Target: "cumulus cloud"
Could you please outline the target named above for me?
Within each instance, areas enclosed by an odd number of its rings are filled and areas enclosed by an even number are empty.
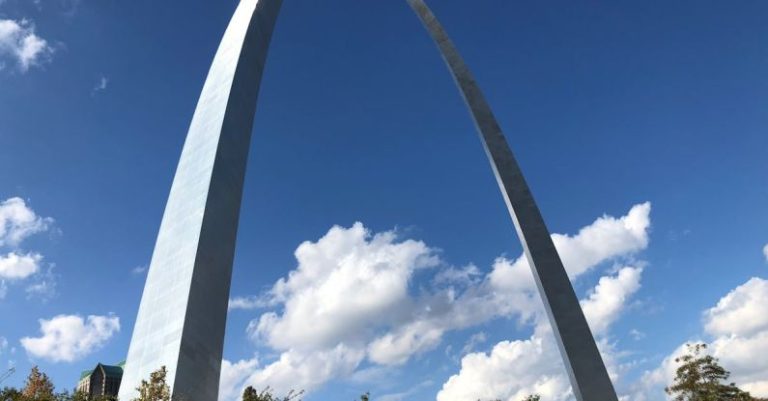
[[[376,339],[369,345],[368,350],[370,359],[374,362],[385,365],[400,365],[405,363],[412,355],[434,349],[440,342],[443,334],[446,330],[442,325],[436,322],[428,320],[417,320],[404,326],[399,329],[388,333]]]
[[[408,294],[409,283],[415,271],[437,266],[439,261],[434,251],[421,242],[413,240],[399,240],[395,232],[371,233],[359,222],[348,228],[334,227],[316,242],[307,241],[299,246],[295,253],[299,265],[287,277],[279,280],[265,296],[232,299],[229,308],[245,308],[271,306],[281,306],[283,310],[264,313],[249,325],[248,332],[252,338],[282,352],[277,360],[255,368],[242,383],[238,383],[240,389],[248,384],[262,387],[267,384],[279,391],[301,388],[310,391],[330,379],[351,374],[366,356],[366,344],[377,328],[396,322],[413,301]]]
[[[518,316],[523,323],[529,321],[542,313],[542,305],[534,284],[531,269],[522,254],[513,262],[505,258],[498,258],[494,263],[491,272],[480,282],[473,282],[462,292],[453,287],[420,300],[420,308],[413,308],[411,322],[406,323],[375,340],[370,347],[371,359],[378,363],[389,364],[402,364],[412,355],[433,349],[446,331],[467,328],[498,317]],[[573,279],[600,264],[618,257],[627,257],[647,247],[650,224],[650,202],[632,206],[627,215],[617,218],[605,215],[582,229],[574,236],[553,233],[553,239]],[[588,302],[590,313],[595,314],[594,328],[603,330],[609,320],[619,314],[618,308],[624,305],[624,299],[616,300],[611,297],[621,290],[632,293],[639,287],[640,268],[626,268],[618,279],[606,278],[603,286],[596,288],[596,294],[600,299]]]
[[[624,267],[618,271],[618,274],[614,276],[605,276],[600,279],[598,284],[594,289],[586,300],[581,301],[581,305],[584,313],[589,323],[594,335],[599,335],[604,334],[611,323],[615,320],[625,307],[628,297],[636,292],[639,288],[642,268],[628,267]]]
[[[41,255],[36,253],[22,254],[14,252],[11,252],[5,255],[0,254],[0,279],[17,280],[24,279],[36,273],[40,270],[40,264],[42,259]]]
[[[27,279],[33,278],[37,281],[27,287],[27,296],[44,295],[44,298],[52,294],[55,287],[55,278],[50,271],[41,273],[43,256],[36,252],[22,252],[18,248],[25,239],[33,235],[48,230],[54,222],[51,218],[45,218],[38,215],[29,207],[23,199],[15,197],[0,202],[0,248],[11,248],[10,252],[4,254],[0,253],[0,299],[4,299],[8,291],[8,283],[18,282]]]
[[[220,378],[220,383],[219,400],[226,401],[224,400],[238,399],[244,386],[245,381],[259,365],[258,358],[254,357],[255,358],[242,360],[233,363],[225,359],[222,363]]]
[[[25,337],[21,339],[21,344],[30,356],[45,359],[54,362],[70,362],[80,359],[94,351],[100,349],[120,328],[119,318],[113,315],[105,316],[89,316],[85,319],[77,315],[58,315],[49,320],[39,319],[41,337]]]
[[[363,350],[341,344],[329,349],[307,352],[292,350],[281,353],[277,360],[264,366],[260,366],[257,358],[237,362],[223,361],[219,397],[221,401],[238,399],[244,388],[250,385],[260,389],[270,387],[277,394],[286,394],[292,390],[310,392],[335,377],[351,375],[361,362],[365,355]]]
[[[263,388],[267,386],[274,388],[277,394],[285,394],[291,390],[297,390],[302,389],[308,392],[316,389],[329,380],[337,377],[350,375],[357,367],[363,359],[365,355],[362,350],[341,344],[330,349],[308,353],[294,350],[290,350],[281,354],[278,360],[253,373],[247,380],[247,384],[252,385],[257,388]]]
[[[370,327],[388,321],[408,306],[408,283],[415,270],[437,265],[438,259],[423,242],[411,240],[397,242],[395,232],[387,232],[371,235],[360,222],[348,229],[334,227],[316,243],[306,242],[300,245],[294,254],[300,265],[285,279],[280,279],[271,290],[274,298],[285,306],[282,313],[267,313],[251,326],[252,333],[266,340],[269,345],[277,349],[317,349],[331,346],[344,341],[354,341]]]
[[[479,352],[468,354],[462,358],[460,371],[445,382],[437,397],[437,401],[459,401],[481,399],[500,399],[506,401],[517,401],[530,394],[539,394],[546,400],[563,401],[572,399],[570,383],[566,374],[550,327],[543,315],[539,314],[533,336],[524,340],[503,341],[495,345],[489,353]],[[594,335],[598,336],[598,346],[609,371],[614,379],[619,369],[614,349],[604,336],[609,326],[616,321],[626,306],[630,296],[639,290],[642,269],[633,267],[623,267],[614,275],[602,277],[587,299],[581,301],[588,322]]]
[[[730,380],[756,397],[768,397],[768,359],[756,355],[768,355],[768,280],[754,277],[723,296],[715,306],[704,311],[703,316],[704,329],[701,337],[691,339],[689,343],[706,342],[710,344],[708,351],[711,355],[719,359],[721,365],[732,372]],[[686,352],[685,344],[681,344],[654,369],[646,372],[634,390],[633,400],[643,401],[656,399],[662,397],[664,386],[673,380],[677,365],[673,360]]]
[[[617,218],[605,215],[599,218],[589,225],[583,228],[574,236],[553,233],[552,238],[565,267],[572,280],[606,260],[621,256],[626,256],[646,248],[649,240],[650,217],[651,205],[649,201],[632,207],[627,215]],[[533,288],[533,277],[529,274],[530,270],[527,259],[522,255],[512,263],[501,264],[495,267],[490,279],[496,288],[514,290]]]
[[[558,401],[568,399],[570,395],[570,385],[563,369],[557,349],[551,336],[534,335],[527,340],[502,341],[495,345],[490,353],[473,353],[463,356],[459,373],[450,377],[436,396],[438,401],[491,400],[497,399],[518,401],[530,394],[538,393],[546,400]]]
[[[716,306],[704,312],[705,321],[704,326],[707,333],[718,337],[732,334],[744,336],[768,329],[768,307],[765,302],[768,298],[768,281],[758,278],[753,278],[744,284],[738,287],[719,300]]]
[[[4,58],[11,59],[18,67],[21,72],[26,72],[30,67],[38,65],[50,58],[53,52],[52,48],[47,41],[36,34],[35,26],[30,21],[23,19],[18,21],[9,19],[0,19],[0,58]]]
[[[767,262],[768,260],[768,244],[766,244],[763,249],[763,253],[766,259]]]
[[[716,306],[705,312],[705,332],[714,338],[711,344],[711,350],[714,356],[719,358],[722,364],[732,372],[731,380],[755,395],[762,397],[768,396],[768,358],[756,358],[755,355],[768,355],[768,295],[768,279],[753,278],[733,290],[719,301]]]
[[[309,391],[334,378],[349,376],[366,360],[374,366],[393,366],[405,364],[414,356],[435,349],[446,332],[468,328],[499,318],[517,317],[521,323],[541,323],[543,307],[533,284],[531,272],[522,256],[513,261],[498,258],[487,275],[473,265],[460,268],[448,266],[438,258],[438,251],[419,241],[399,238],[394,231],[372,234],[359,222],[350,227],[334,227],[316,242],[303,242],[294,253],[299,265],[285,277],[277,281],[267,293],[257,297],[243,297],[230,299],[230,309],[271,308],[249,323],[247,331],[254,341],[281,352],[272,362],[251,360],[224,363],[229,391],[222,386],[220,399],[230,399],[249,384],[259,386],[270,385],[279,390],[302,388]],[[573,236],[557,234],[553,236],[574,278],[602,263],[620,258],[628,258],[648,245],[650,203],[633,206],[627,215],[618,218],[603,216]],[[642,268],[625,267],[603,278],[583,302],[588,306],[590,324],[602,333],[618,317],[629,296],[638,290]],[[557,351],[544,335],[510,343],[517,347],[539,347],[542,355]],[[551,366],[536,367],[545,373],[562,370],[559,357],[550,358],[542,356]],[[479,363],[469,363],[453,382],[462,382]],[[417,274],[433,278],[414,290],[412,281]],[[516,394],[520,389],[512,385],[496,393],[502,396]],[[552,373],[549,384],[540,384],[542,389],[563,378]],[[441,393],[448,398],[455,386],[449,386]],[[478,353],[469,353],[470,360],[483,360]],[[477,336],[465,353],[483,339]],[[482,354],[489,360],[497,360],[502,357]],[[538,332],[546,332],[546,326],[539,324]]]
[[[13,197],[1,202],[0,203],[0,246],[17,246],[26,238],[34,234],[47,230],[54,221],[50,218],[44,218],[37,215],[26,203],[23,199],[17,197]]]

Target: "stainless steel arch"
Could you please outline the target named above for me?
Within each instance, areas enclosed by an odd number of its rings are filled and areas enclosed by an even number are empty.
[[[548,230],[520,168],[490,108],[469,69],[439,22],[423,0],[407,0],[437,45],[469,109],[477,129],[528,260],[532,269],[568,373],[574,394],[579,401],[616,401],[617,397],[614,389],[578,300]]]
[[[156,243],[130,345],[119,396],[124,401],[134,398],[140,382],[161,366],[168,368],[168,381],[174,399],[213,401],[217,399],[232,267],[245,171],[258,92],[270,41],[282,0],[241,0],[214,58],[194,114],[174,179]],[[579,400],[598,401],[616,400],[616,396],[582,311],[542,218],[507,142],[471,74],[443,29],[422,0],[408,0],[435,40],[469,107],[531,265],[553,326],[576,396]]]
[[[245,171],[257,98],[270,40],[282,0],[242,0],[234,13],[213,61],[196,108],[176,172],[158,235],[128,353],[119,398],[126,401],[134,398],[140,381],[162,366],[168,368],[168,381],[174,399],[213,401],[217,400],[232,266]]]

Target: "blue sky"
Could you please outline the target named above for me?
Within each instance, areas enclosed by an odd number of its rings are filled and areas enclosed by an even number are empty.
[[[273,39],[256,114],[233,277],[232,297],[261,301],[230,310],[225,348],[226,400],[246,383],[308,389],[307,401],[354,396],[368,390],[381,400],[501,398],[514,401],[524,392],[539,391],[552,400],[568,399],[567,387],[525,265],[516,264],[521,249],[468,114],[433,44],[405,2],[311,1],[285,1]],[[767,2],[566,2],[432,1],[433,8],[475,74],[518,157],[552,233],[561,233],[564,259],[585,306],[619,390],[633,401],[659,394],[674,355],[687,340],[707,340],[735,378],[756,393],[768,397],[768,364],[751,356],[768,349],[767,213],[768,85]],[[29,367],[38,363],[62,389],[73,387],[82,369],[124,359],[152,249],[184,137],[208,67],[237,1],[133,2],[79,0],[3,0],[0,9],[0,369],[15,365],[19,371],[4,384],[20,385]],[[301,243],[309,256],[297,262],[295,252]],[[393,287],[368,288],[389,278]],[[319,271],[321,279],[301,281]]]

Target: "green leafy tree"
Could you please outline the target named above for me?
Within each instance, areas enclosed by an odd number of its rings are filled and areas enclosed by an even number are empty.
[[[674,401],[760,401],[760,399],[754,398],[747,392],[741,390],[733,383],[726,383],[731,373],[719,365],[719,360],[705,353],[708,345],[701,343],[695,344],[686,344],[687,350],[686,354],[674,360],[681,365],[677,369],[673,384],[664,390],[672,397]]]
[[[79,391],[75,391],[71,393],[64,391],[64,392],[56,394],[56,401],[93,401],[100,399],[98,397],[92,400],[89,400],[88,396],[86,393]]]
[[[0,401],[24,401],[24,397],[22,393],[18,390],[14,388],[8,387],[4,387],[0,392]]]
[[[287,395],[283,397],[275,396],[270,386],[259,392],[251,386],[247,386],[243,393],[242,400],[245,401],[293,401],[291,400],[302,401],[298,398],[305,392],[303,390],[297,392],[293,390],[289,391]]]
[[[115,396],[99,396],[89,399],[88,395],[80,391],[75,391],[71,393],[67,391],[57,393],[53,384],[47,375],[36,366],[31,369],[30,373],[25,382],[24,387],[20,390],[10,387],[6,387],[0,391],[0,401],[116,401]]]
[[[133,401],[170,401],[170,389],[166,381],[167,371],[166,367],[162,366],[159,370],[151,373],[149,381],[142,380],[140,385],[136,389],[139,393],[138,397],[133,399]]]
[[[259,394],[252,386],[248,386],[244,391],[242,396],[242,400],[245,401],[257,401],[259,398]]]
[[[88,395],[85,393],[81,391],[77,390],[77,391],[73,392],[66,401],[88,401]]]
[[[523,401],[539,401],[541,400],[541,396],[538,394],[533,394],[524,398]]]

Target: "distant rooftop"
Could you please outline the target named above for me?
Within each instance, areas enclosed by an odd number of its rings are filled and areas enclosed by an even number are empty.
[[[94,369],[82,371],[80,376],[80,380],[81,380],[91,375],[94,371],[100,364],[104,369],[106,376],[122,376],[125,363],[125,360],[115,365],[107,365],[98,363]]]

